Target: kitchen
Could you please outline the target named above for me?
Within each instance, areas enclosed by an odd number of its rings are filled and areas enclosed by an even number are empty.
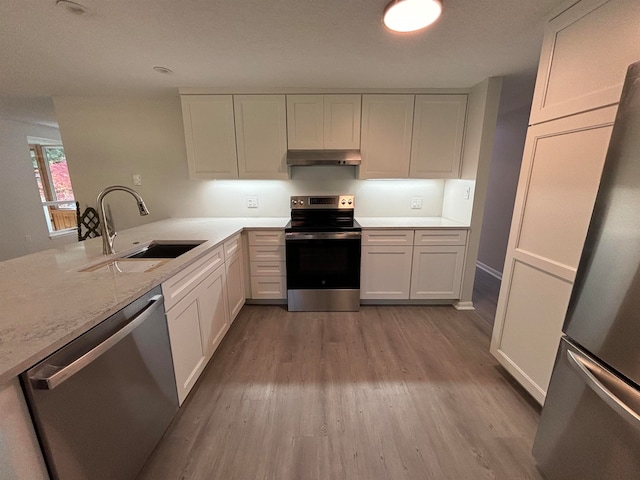
[[[166,218],[202,216],[225,217],[288,217],[289,196],[321,189],[323,194],[355,193],[358,217],[379,217],[440,216],[446,206],[446,192],[460,188],[460,194],[450,195],[464,207],[478,249],[483,197],[478,186],[481,181],[486,186],[491,145],[478,141],[476,146],[484,156],[484,172],[478,168],[478,176],[471,184],[473,188],[468,202],[464,203],[464,190],[471,180],[402,180],[364,181],[356,180],[354,167],[309,168],[293,167],[291,180],[232,181],[222,180],[214,182],[189,180],[186,171],[184,132],[180,102],[174,91],[172,98],[135,96],[131,97],[68,96],[55,98],[56,117],[65,143],[77,198],[89,204],[105,185],[117,183],[130,184],[131,174],[142,174],[143,184],[139,189],[151,209],[150,221]],[[124,199],[121,203],[113,204],[113,215],[120,231],[142,223],[129,199]],[[249,85],[236,89],[216,89],[216,93],[227,94],[265,93],[261,85]],[[414,210],[408,208],[412,197],[423,197],[423,208]],[[258,209],[252,211],[246,207],[247,196],[258,196]],[[463,282],[472,285],[473,268],[467,268]],[[327,82],[313,89],[314,93],[325,93],[331,82]],[[471,291],[466,292],[463,283],[461,300],[470,301]],[[364,82],[354,82],[366,95]],[[475,265],[474,255],[468,255],[468,261]],[[195,81],[179,82],[181,88]],[[484,83],[480,77],[477,82],[467,87]],[[146,159],[141,163],[134,163],[133,159]],[[412,88],[411,93],[425,93]],[[91,160],[74,162],[74,158]],[[449,89],[446,93],[457,93]]]

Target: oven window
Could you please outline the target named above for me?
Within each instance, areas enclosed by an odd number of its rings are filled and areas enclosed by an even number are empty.
[[[287,282],[287,289],[351,289],[360,287],[360,266],[361,244],[359,239],[351,239],[347,240],[292,240],[286,242]]]

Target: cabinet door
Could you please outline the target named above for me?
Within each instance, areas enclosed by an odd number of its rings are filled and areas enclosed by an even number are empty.
[[[266,179],[288,179],[288,174],[285,162],[287,149],[286,108],[284,95],[235,95],[234,99],[239,178]]]
[[[228,307],[231,323],[235,319],[245,302],[244,283],[244,270],[241,252],[238,252],[226,261],[227,292],[228,302]]]
[[[360,299],[408,299],[411,276],[412,256],[413,246],[363,246],[362,250],[361,281]]]
[[[491,352],[500,362],[540,403],[544,401],[561,334],[562,326],[595,201],[617,107],[601,109],[544,123],[530,127],[527,134],[500,292],[497,307],[491,346]]]
[[[459,298],[461,285],[465,246],[414,246],[410,299],[455,299]]]
[[[166,314],[176,380],[179,402],[181,405],[195,383],[206,364],[207,357],[202,339],[200,316],[200,306],[199,288],[195,288],[171,309]]]
[[[361,122],[361,95],[324,95],[324,149],[360,149]]]
[[[233,105],[231,95],[182,95],[181,99],[189,175],[190,179],[231,179],[238,178],[238,170]]]
[[[640,3],[636,0],[582,0],[556,17],[547,24],[542,49],[531,112],[530,123],[535,124],[573,114],[588,111],[603,106],[616,104],[619,100],[628,65],[640,59],[640,43],[638,39],[638,26],[640,22]]]
[[[322,149],[324,144],[324,108],[323,95],[287,95],[287,135],[288,148],[293,149]]]
[[[212,356],[227,330],[229,326],[229,317],[226,287],[226,275],[224,267],[220,267],[204,281],[203,281],[199,288],[200,323],[201,327],[203,348],[207,359]]]
[[[466,113],[467,95],[417,95],[415,101],[415,110],[411,151],[410,178],[459,178]]]
[[[361,143],[362,163],[359,169],[359,178],[408,178],[409,172],[410,156],[414,103],[414,95],[362,95],[362,122]]]

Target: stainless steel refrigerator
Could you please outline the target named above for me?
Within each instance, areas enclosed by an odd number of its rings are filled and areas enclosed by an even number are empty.
[[[640,61],[629,67],[609,146],[601,182],[563,329],[565,335],[561,341],[532,453],[548,480],[640,479]]]

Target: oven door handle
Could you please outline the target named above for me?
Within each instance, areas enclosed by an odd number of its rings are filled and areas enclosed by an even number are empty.
[[[361,232],[315,232],[311,233],[293,232],[289,232],[285,234],[285,240],[288,241],[317,240],[342,240],[361,239]]]

